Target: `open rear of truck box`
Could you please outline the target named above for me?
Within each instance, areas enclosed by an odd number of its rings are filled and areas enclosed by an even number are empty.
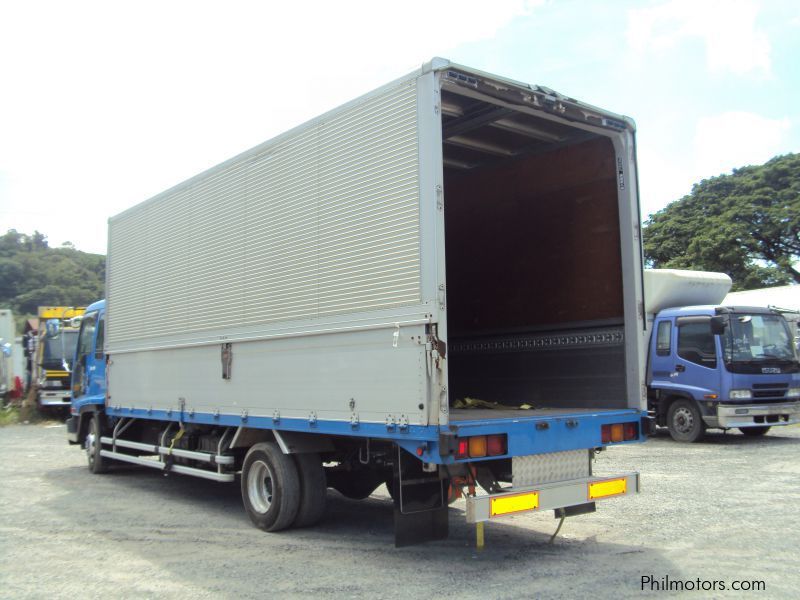
[[[514,406],[596,408],[623,408],[627,407],[623,331],[623,291],[615,153],[610,139],[551,121],[517,113],[500,113],[499,123],[491,118],[491,106],[445,93],[443,127],[445,175],[445,209],[450,403],[469,397]],[[476,113],[488,115],[474,129],[458,125]]]

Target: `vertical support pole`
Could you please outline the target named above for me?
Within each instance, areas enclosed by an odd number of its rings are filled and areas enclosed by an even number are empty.
[[[484,523],[485,522],[481,521],[476,524],[476,549],[479,551],[483,551],[484,547]]]

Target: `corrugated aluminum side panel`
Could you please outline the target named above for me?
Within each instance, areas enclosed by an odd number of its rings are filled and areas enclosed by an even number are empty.
[[[229,328],[302,320],[421,304],[419,196],[419,162],[416,79],[409,79],[317,120],[262,147],[259,152],[209,172],[203,177],[111,219],[109,231],[108,301],[109,305],[108,349],[146,347],[149,339],[208,332],[208,341],[217,340]]]

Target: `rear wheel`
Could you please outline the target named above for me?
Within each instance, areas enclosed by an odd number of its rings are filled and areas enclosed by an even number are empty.
[[[325,471],[319,455],[315,453],[295,454],[293,458],[298,471],[300,484],[300,504],[293,526],[298,527],[304,527],[316,524],[322,517],[325,511],[327,490]]]
[[[684,399],[680,399],[673,402],[669,408],[667,418],[667,423],[670,435],[675,441],[692,443],[700,440],[704,436],[706,427],[696,403],[692,401]]]
[[[89,430],[85,439],[84,444],[86,451],[89,470],[94,474],[100,474],[108,471],[109,460],[100,455],[101,446],[100,439],[104,430],[101,420],[101,414],[95,413],[92,417],[89,426]]]
[[[742,434],[746,436],[753,437],[763,436],[770,430],[771,426],[758,426],[756,427],[751,427],[739,428]]]
[[[244,507],[252,522],[258,527],[266,531],[277,531],[287,528],[295,521],[300,505],[300,480],[295,462],[287,455],[283,454],[278,446],[272,442],[258,443],[250,448],[244,460],[241,478],[241,489]]]

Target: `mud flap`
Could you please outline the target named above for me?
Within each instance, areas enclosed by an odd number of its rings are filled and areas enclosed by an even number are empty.
[[[75,416],[72,416],[66,420],[67,435],[67,439],[69,444],[79,444],[79,417]]]
[[[395,547],[408,546],[430,541],[446,539],[449,533],[449,516],[447,496],[449,481],[440,479],[438,473],[427,473],[422,470],[422,462],[398,447],[398,457],[394,467],[392,483],[393,487]]]

